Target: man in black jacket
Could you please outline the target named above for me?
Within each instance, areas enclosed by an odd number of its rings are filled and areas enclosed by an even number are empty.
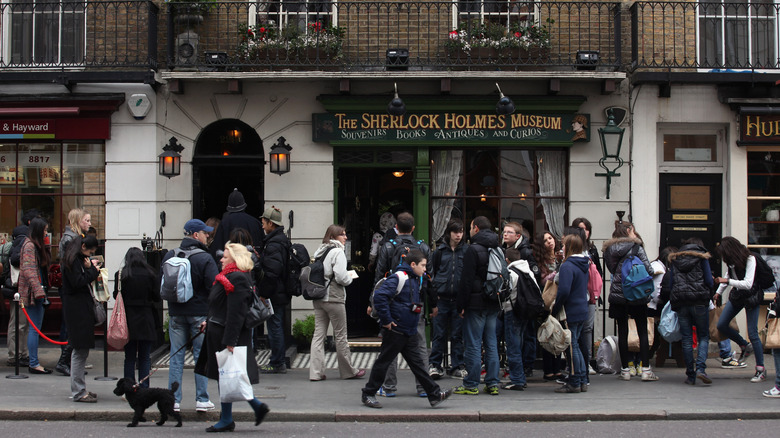
[[[216,263],[209,253],[205,244],[209,233],[214,230],[199,219],[191,219],[184,224],[184,237],[179,245],[179,250],[191,252],[189,258],[193,297],[184,303],[168,302],[169,318],[169,334],[171,350],[169,378],[169,389],[176,382],[178,386],[174,393],[175,399],[174,410],[179,412],[182,395],[182,378],[185,352],[183,348],[192,337],[193,357],[197,362],[204,336],[195,336],[200,332],[202,323],[207,319],[209,307],[208,300],[210,290],[218,271]],[[214,409],[214,404],[208,399],[208,378],[195,374],[196,394],[196,411],[203,412]],[[171,250],[163,257],[162,264],[175,255],[175,250]]]
[[[229,196],[227,208],[217,229],[212,243],[208,250],[217,261],[216,251],[224,250],[225,243],[229,240],[230,232],[236,228],[242,228],[247,230],[250,234],[254,245],[261,245],[263,236],[260,221],[244,211],[247,206],[243,194],[236,187]]]
[[[273,206],[264,210],[261,220],[265,236],[260,254],[260,261],[264,274],[263,278],[257,286],[260,295],[271,300],[274,310],[274,315],[266,321],[267,327],[268,340],[272,351],[269,363],[260,367],[261,372],[265,374],[287,373],[285,357],[286,346],[284,332],[284,323],[286,308],[290,302],[290,295],[286,288],[286,281],[288,270],[287,263],[291,244],[284,232],[281,210]]]
[[[463,381],[463,385],[455,389],[455,394],[478,395],[481,370],[481,353],[484,339],[486,373],[485,380],[485,392],[491,395],[498,395],[499,373],[499,362],[497,350],[496,325],[500,305],[498,301],[492,302],[487,299],[482,289],[487,277],[488,259],[488,249],[499,247],[500,243],[498,235],[492,231],[490,220],[483,216],[478,216],[470,224],[471,243],[464,256],[460,287],[458,291],[457,306],[460,315],[465,318],[463,326],[463,335],[465,347],[465,361],[467,374]]]

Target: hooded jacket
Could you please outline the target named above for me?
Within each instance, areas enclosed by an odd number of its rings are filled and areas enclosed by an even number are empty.
[[[514,261],[508,265],[508,267],[510,278],[510,293],[506,300],[502,304],[503,312],[513,312],[513,304],[517,302],[517,288],[516,288],[519,278],[519,274],[515,270],[515,269],[529,275],[532,280],[538,285],[534,274],[529,267],[529,263],[524,259]]]
[[[189,301],[182,303],[168,302],[168,308],[171,316],[207,316],[209,309],[208,300],[210,291],[215,278],[219,272],[216,263],[209,253],[207,248],[201,242],[194,238],[190,237],[184,237],[179,246],[182,250],[191,250],[197,248],[203,250],[204,252],[194,254],[189,257],[193,290],[193,296]],[[173,250],[166,252],[161,264],[174,256]]]
[[[638,247],[637,255],[643,263],[648,272],[653,272],[652,267],[643,248],[641,239],[628,237],[620,237],[611,239],[605,242],[603,246],[603,253],[606,266],[611,274],[611,278],[610,293],[608,299],[609,305],[646,305],[647,301],[643,300],[628,302],[623,295],[622,286],[622,275],[621,270],[623,261],[636,244]]]
[[[489,301],[482,292],[483,285],[486,280],[488,260],[488,249],[500,247],[499,235],[488,229],[480,231],[471,238],[471,244],[466,251],[463,260],[463,269],[457,297],[457,308],[459,312],[463,310],[476,310],[493,309],[498,310],[500,303]]]
[[[538,267],[537,263],[533,255],[533,250],[531,245],[529,239],[522,235],[520,235],[517,241],[511,246],[506,248],[513,248],[517,249],[520,253],[522,259],[527,261],[529,268],[534,276],[537,277],[540,275],[540,271]]]
[[[561,265],[558,276],[558,292],[552,312],[553,315],[557,315],[560,311],[561,307],[565,308],[567,321],[573,323],[577,323],[585,321],[588,315],[588,301],[589,297],[587,288],[589,276],[589,257],[583,254],[576,254],[567,258]]]
[[[445,243],[441,244],[433,255],[432,260],[429,264],[433,278],[432,283],[432,288],[438,299],[455,300],[462,276],[463,260],[465,253],[469,246],[463,239],[453,250],[445,238]]]
[[[668,275],[670,300],[672,309],[676,311],[683,306],[706,305],[710,302],[713,280],[709,263],[711,256],[703,247],[693,244],[687,244],[680,247],[679,251],[669,255],[670,266]]]
[[[374,305],[381,324],[383,327],[393,321],[396,325],[395,330],[408,336],[416,336],[420,313],[413,313],[412,308],[413,303],[421,304],[420,289],[422,280],[415,275],[411,267],[407,263],[402,263],[397,271],[403,271],[408,274],[408,278],[399,294],[395,295],[399,280],[397,275],[389,275],[382,285],[374,294]]]
[[[328,252],[323,261],[325,279],[329,282],[326,296],[320,301],[335,303],[345,303],[346,299],[346,291],[345,287],[351,284],[353,279],[349,274],[347,268],[347,262],[344,247],[338,240],[330,240],[330,242],[321,244],[314,254],[315,259],[321,257],[329,248],[333,248]]]
[[[283,306],[290,303],[290,296],[286,288],[286,281],[288,273],[287,263],[290,247],[290,241],[284,233],[284,226],[279,226],[266,235],[263,241],[262,251],[260,251],[260,261],[264,274],[262,280],[258,285],[258,292],[260,296],[271,299],[273,306]]]

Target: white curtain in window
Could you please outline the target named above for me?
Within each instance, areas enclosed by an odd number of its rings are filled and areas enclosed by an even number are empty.
[[[543,207],[546,220],[552,233],[556,236],[561,237],[565,225],[564,221],[565,209],[565,199],[551,199],[543,197],[565,196],[566,172],[566,163],[564,152],[537,152],[538,168],[538,180],[540,191],[539,196],[542,197],[540,201]]]
[[[432,196],[455,196],[457,189],[462,163],[463,151],[436,151],[434,154],[434,163],[432,175]],[[453,197],[446,199],[433,199],[432,204],[432,237],[434,241],[440,239],[443,234],[450,219],[455,200]]]

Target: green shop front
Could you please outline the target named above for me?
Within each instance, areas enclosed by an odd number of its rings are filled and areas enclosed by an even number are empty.
[[[347,250],[348,264],[361,274],[349,288],[347,306],[349,337],[375,336],[377,324],[364,314],[374,276],[371,249],[379,231],[379,217],[385,213],[412,212],[416,223],[415,236],[433,247],[439,242],[450,219],[459,218],[467,225],[475,216],[486,215],[497,231],[508,221],[520,222],[530,234],[548,229],[560,236],[568,220],[566,208],[568,200],[569,148],[576,143],[590,141],[590,116],[577,112],[586,98],[578,96],[531,97],[515,101],[516,111],[508,115],[496,115],[496,99],[483,96],[405,96],[406,114],[395,116],[387,114],[387,97],[323,96],[318,98],[328,112],[312,115],[313,142],[331,144],[334,155],[334,222],[346,225],[349,238]]]

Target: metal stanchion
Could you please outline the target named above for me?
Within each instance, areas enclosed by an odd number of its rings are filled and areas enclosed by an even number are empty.
[[[104,329],[103,341],[104,341],[103,353],[104,367],[104,375],[102,376],[95,377],[94,380],[99,381],[110,381],[117,380],[117,377],[111,376],[108,375],[108,345],[107,341],[108,321],[108,317],[107,317],[103,327]],[[106,311],[106,315],[108,315],[107,301],[103,304]]]
[[[19,319],[20,297],[20,293],[14,293],[14,300],[15,305],[14,309],[15,321],[15,334],[16,332],[15,341],[15,374],[11,375],[7,375],[6,378],[11,379],[25,379],[30,376],[19,374],[19,359],[20,361],[19,352]]]

